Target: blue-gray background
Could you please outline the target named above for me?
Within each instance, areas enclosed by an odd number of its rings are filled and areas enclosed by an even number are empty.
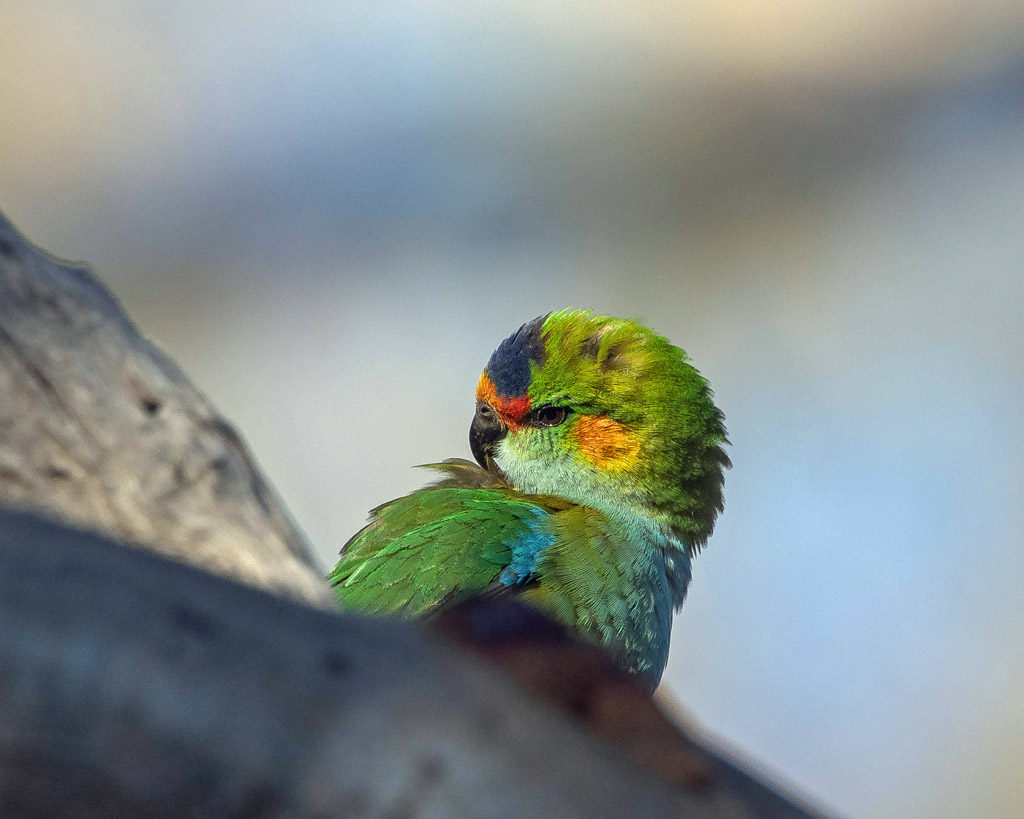
[[[466,453],[475,381],[492,347],[527,318],[568,305],[642,318],[686,349],[714,385],[733,440],[726,513],[696,569],[690,598],[677,620],[667,684],[697,719],[803,791],[853,817],[997,817],[1024,814],[1024,437],[1024,7],[1016,0],[867,0],[851,5],[822,0],[630,2],[279,2],[0,0],[0,205],[32,239],[57,254],[90,261],[144,328],[169,350],[241,429],[327,564],[373,505],[419,485],[409,465]]]

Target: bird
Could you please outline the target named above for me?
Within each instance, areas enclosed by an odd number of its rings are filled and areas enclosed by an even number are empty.
[[[683,603],[691,578],[691,560],[706,543],[723,508],[724,473],[731,465],[723,413],[715,405],[711,388],[684,351],[638,321],[567,308],[530,320],[501,342],[489,358],[478,383],[468,442],[476,463],[458,457],[427,465],[441,473],[435,482],[371,510],[368,524],[347,541],[328,577],[343,612],[410,619],[430,618],[475,596],[513,596],[605,652],[612,662],[650,693],[657,687],[667,662],[673,614]]]

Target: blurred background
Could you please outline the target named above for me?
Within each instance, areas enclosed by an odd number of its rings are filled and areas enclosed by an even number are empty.
[[[1024,327],[1024,7],[1016,0],[860,0],[692,0],[632,2],[282,2],[0,0],[0,206],[31,239],[57,255],[89,261],[140,323],[240,427],[327,566],[373,506],[423,482],[410,465],[467,454],[475,381],[493,346],[527,319],[564,305],[641,318],[685,348],[714,386],[733,440],[726,513],[696,567],[689,600],[677,619],[666,685],[702,725],[799,792],[848,817],[1003,817],[1024,815]]]

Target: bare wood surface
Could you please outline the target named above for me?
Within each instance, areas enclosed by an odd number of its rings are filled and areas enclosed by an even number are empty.
[[[317,559],[254,463],[239,435],[166,355],[139,333],[114,298],[84,266],[59,262],[30,245],[0,213],[0,504],[34,510],[257,586],[328,606],[332,600]]]
[[[500,673],[457,652],[419,624],[351,617],[301,605],[166,559],[24,513],[0,512],[0,815],[6,817],[75,817],[81,819],[228,817],[439,819],[514,817],[640,819],[655,817],[742,819],[764,816],[802,819],[808,815],[737,772],[720,771],[715,786],[696,792],[669,788],[575,726],[530,700]]]

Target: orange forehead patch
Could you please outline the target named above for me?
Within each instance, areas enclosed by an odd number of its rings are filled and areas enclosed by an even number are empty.
[[[530,398],[526,395],[510,397],[503,397],[498,395],[495,386],[485,371],[481,376],[477,388],[476,395],[477,401],[487,402],[496,412],[504,424],[512,431],[522,428],[524,419],[530,408]]]
[[[622,424],[604,416],[580,416],[577,421],[573,433],[576,439],[580,453],[589,461],[599,468],[609,470],[625,469],[635,464],[640,454],[640,441],[638,435]]]

